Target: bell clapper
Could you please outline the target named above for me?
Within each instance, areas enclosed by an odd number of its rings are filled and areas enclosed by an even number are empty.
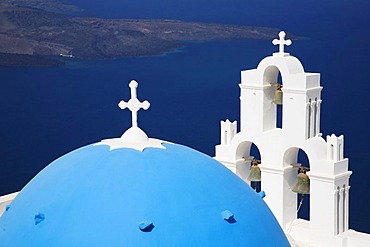
[[[297,213],[298,213],[303,203],[304,197],[305,194],[301,194],[301,201],[300,199],[299,205],[297,209]]]

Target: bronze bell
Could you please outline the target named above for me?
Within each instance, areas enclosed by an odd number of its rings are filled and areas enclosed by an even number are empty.
[[[310,180],[307,174],[306,175],[306,170],[302,169],[301,168],[301,172],[297,175],[297,183],[292,189],[293,192],[301,194],[310,194]]]
[[[257,164],[253,164],[250,168],[250,173],[247,179],[250,181],[255,182],[260,182],[261,180],[261,171],[258,165]]]
[[[281,84],[277,84],[277,88],[275,92],[273,103],[278,105],[282,105],[283,101],[283,94],[282,89],[281,91],[282,86]]]

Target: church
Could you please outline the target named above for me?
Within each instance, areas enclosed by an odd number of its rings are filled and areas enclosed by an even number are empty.
[[[103,140],[77,149],[53,161],[30,181],[21,191],[0,197],[0,247],[128,246],[317,246],[370,246],[370,235],[349,229],[349,213],[350,177],[352,172],[348,170],[348,158],[343,157],[344,137],[332,134],[324,139],[320,131],[320,113],[321,95],[320,74],[306,72],[298,59],[283,50],[293,42],[285,39],[285,32],[279,32],[279,39],[273,40],[273,44],[279,46],[279,51],[263,59],[255,69],[242,71],[240,87],[240,130],[237,132],[237,122],[221,121],[220,144],[215,147],[215,157],[210,157],[186,146],[148,137],[144,130],[139,127],[138,112],[142,109],[146,110],[151,106],[148,101],[141,102],[138,98],[138,82],[130,81],[131,100],[119,102],[118,107],[131,110],[132,125],[121,137]],[[298,212],[306,195],[309,199],[309,219],[298,218]],[[298,152],[302,152],[308,157],[308,164],[298,164]],[[251,152],[252,145],[258,149],[260,157],[254,157]]]

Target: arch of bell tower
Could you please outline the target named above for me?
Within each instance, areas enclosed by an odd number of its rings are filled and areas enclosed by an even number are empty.
[[[251,162],[254,157],[251,154],[251,148],[253,143],[255,145],[261,157],[262,157],[261,143],[256,139],[252,136],[248,136],[242,133],[238,133],[232,140],[232,142],[227,145],[219,145],[216,147],[218,155],[217,159],[223,163],[226,167],[236,174],[241,178],[247,183],[249,184],[249,181],[247,179],[249,175]]]
[[[276,129],[276,106],[273,102],[276,87],[272,86],[277,82],[277,76],[280,71],[282,78],[283,85],[282,89],[283,95],[282,130],[288,130],[298,138],[302,139],[306,139],[320,134],[320,113],[321,97],[320,74],[304,72],[304,68],[299,60],[292,56],[283,56],[278,53],[274,53],[273,56],[266,57],[261,61],[256,69],[241,71],[241,90],[241,132],[247,131],[262,132]]]

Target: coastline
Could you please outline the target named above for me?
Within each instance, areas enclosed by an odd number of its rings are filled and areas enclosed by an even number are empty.
[[[51,58],[47,56],[34,55],[20,54],[0,53],[0,67],[60,67],[65,66],[65,62]]]
[[[57,59],[49,58],[63,54],[73,54],[75,58],[98,60],[113,59],[125,57],[136,57],[161,56],[167,53],[171,53],[183,48],[187,42],[200,42],[234,40],[271,39],[277,32],[277,28],[232,25],[196,22],[186,22],[177,20],[161,19],[105,19],[94,17],[79,17],[47,11],[41,8],[32,8],[27,6],[17,6],[9,4],[1,4],[0,17],[6,25],[0,26],[0,53],[6,54],[1,57],[0,66],[58,66],[62,65]],[[291,34],[289,38],[300,39],[295,35]],[[20,58],[23,54],[24,61]]]

